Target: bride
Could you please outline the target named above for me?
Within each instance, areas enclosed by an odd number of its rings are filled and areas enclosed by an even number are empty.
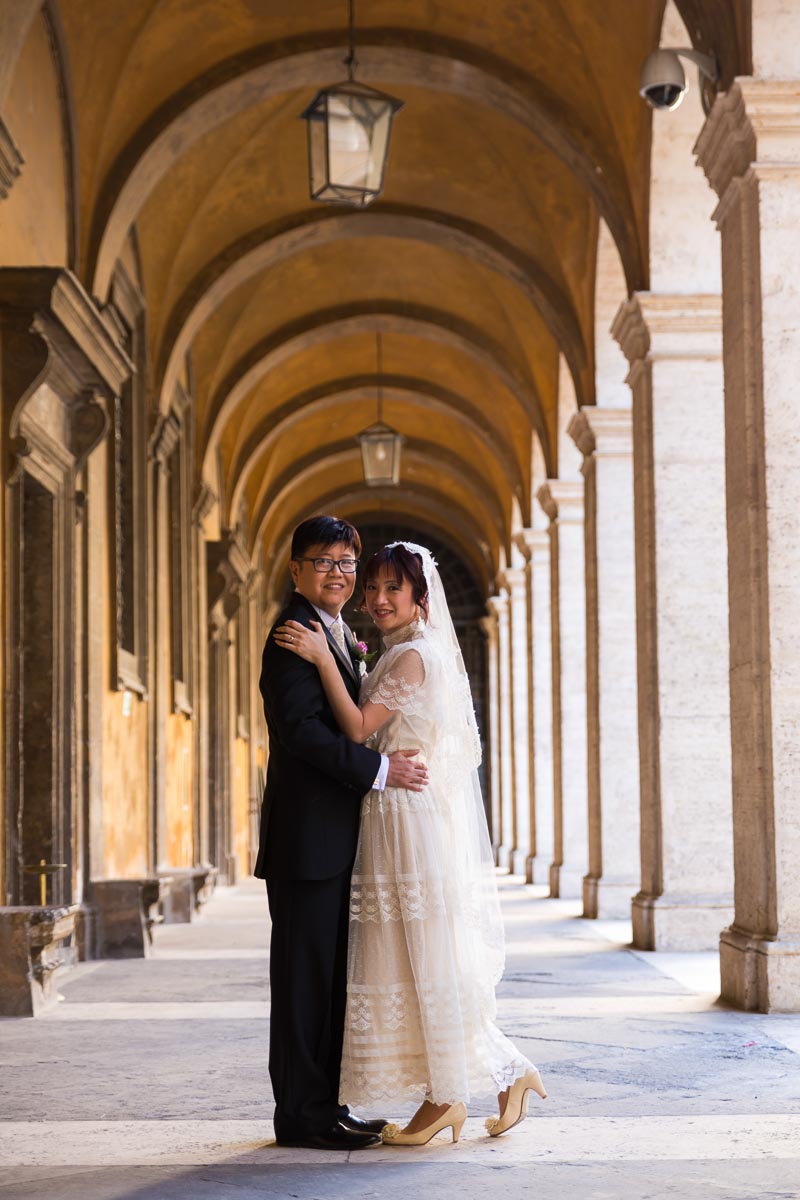
[[[361,686],[360,708],[351,701],[321,626],[312,631],[291,620],[274,633],[278,643],[316,665],[339,726],[348,737],[385,753],[417,747],[429,770],[429,787],[418,794],[399,789],[373,790],[363,799],[358,846],[351,887],[346,1020],[341,1075],[340,1103],[353,1105],[422,1100],[420,1107],[404,1129],[388,1124],[381,1137],[387,1145],[423,1144],[448,1127],[457,1142],[472,1096],[497,1092],[500,1115],[485,1122],[492,1137],[507,1131],[526,1115],[530,1090],[546,1097],[539,1073],[496,1026],[495,988],[504,967],[504,939],[492,858],[477,773],[480,745],[466,672],[436,564],[427,548],[400,541],[378,551],[367,564],[364,576],[365,606],[382,635],[385,652]]]

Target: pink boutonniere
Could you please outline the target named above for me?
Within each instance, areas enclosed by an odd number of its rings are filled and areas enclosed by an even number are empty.
[[[359,672],[362,677],[367,673],[369,664],[378,652],[374,651],[370,652],[366,643],[362,641],[356,641],[353,646],[352,655],[359,667]]]

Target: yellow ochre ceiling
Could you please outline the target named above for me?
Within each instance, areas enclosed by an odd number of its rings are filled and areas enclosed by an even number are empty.
[[[318,88],[344,76],[346,0],[62,0],[59,9],[72,80],[80,197],[79,272],[91,291],[105,302],[116,261],[134,236],[146,305],[153,405],[166,409],[188,363],[196,416],[197,471],[221,491],[222,524],[245,523],[254,553],[261,538],[271,563],[284,559],[291,524],[322,505],[337,504],[342,515],[371,511],[414,515],[453,540],[487,586],[509,546],[515,512],[530,520],[532,439],[540,438],[549,472],[556,473],[556,408],[559,353],[569,365],[579,403],[592,403],[594,267],[598,222],[603,217],[616,239],[629,287],[646,287],[649,113],[636,94],[640,62],[658,42],[665,0],[356,0],[357,77],[405,102],[395,124],[383,197],[365,212],[314,205],[308,198],[305,130],[298,116]],[[378,493],[363,486],[355,433],[375,419],[376,333],[383,339],[384,418],[407,436],[401,486]],[[708,38],[709,20],[724,21],[722,1],[683,0],[682,11],[696,45]]]

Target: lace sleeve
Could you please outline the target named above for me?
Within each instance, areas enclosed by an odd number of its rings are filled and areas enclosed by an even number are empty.
[[[367,698],[371,703],[384,705],[388,710],[411,712],[416,711],[426,676],[425,664],[421,655],[415,648],[402,651],[387,667],[375,684],[369,691]]]

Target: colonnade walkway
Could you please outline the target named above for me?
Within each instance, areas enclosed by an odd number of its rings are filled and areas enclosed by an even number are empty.
[[[410,1199],[486,1197],[593,1200],[800,1197],[800,1017],[740,1014],[715,1005],[717,955],[656,955],[626,950],[626,923],[592,923],[577,917],[577,902],[543,899],[540,890],[505,877],[501,881],[509,945],[507,971],[499,993],[500,1023],[540,1066],[551,1096],[544,1104],[532,1096],[532,1115],[510,1135],[493,1141],[483,1131],[492,1104],[474,1105],[458,1146],[439,1138],[424,1149],[376,1149],[351,1155],[279,1149],[273,1145],[268,1072],[267,908],[262,885],[254,880],[217,892],[195,924],[157,927],[153,958],[83,964],[62,980],[63,1002],[37,1019],[0,1021],[0,1200],[50,1196],[62,1200],[247,1200],[258,1197]]]

